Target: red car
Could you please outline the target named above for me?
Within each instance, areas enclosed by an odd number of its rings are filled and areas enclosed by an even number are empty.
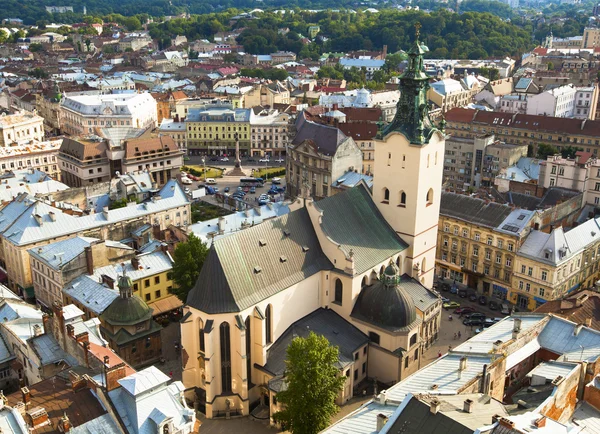
[[[454,313],[459,314],[467,314],[474,313],[477,311],[472,307],[467,306],[465,307],[460,307],[455,310]]]

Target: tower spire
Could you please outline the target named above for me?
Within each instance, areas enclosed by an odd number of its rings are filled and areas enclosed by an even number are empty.
[[[429,107],[427,101],[427,91],[429,87],[429,77],[425,72],[423,61],[423,55],[429,51],[427,47],[419,41],[421,25],[418,21],[415,25],[415,40],[408,54],[408,66],[400,78],[399,90],[401,94],[397,106],[397,110],[393,122],[379,130],[378,137],[382,138],[393,132],[399,132],[405,135],[411,144],[423,145],[428,143],[431,136],[438,129],[429,118]]]

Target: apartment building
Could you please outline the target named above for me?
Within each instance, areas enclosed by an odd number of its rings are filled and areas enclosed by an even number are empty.
[[[152,40],[148,35],[144,35],[142,36],[127,36],[118,42],[118,47],[119,51],[123,52],[127,51],[131,51],[135,52],[147,47],[151,46]]]
[[[210,104],[202,107],[190,109],[185,120],[187,133],[188,154],[193,155],[235,155],[236,141],[239,142],[240,155],[245,156],[250,155],[251,145],[250,109],[235,108],[230,104]]]
[[[40,142],[31,142],[30,144],[6,147],[0,147],[0,166],[1,172],[28,169],[28,168],[45,172],[54,179],[60,179],[60,171],[58,159],[59,151],[63,141],[61,138],[56,140],[52,140]]]
[[[600,277],[598,256],[600,255],[600,219],[595,218],[587,221],[567,231],[562,227],[555,228],[549,233],[533,230],[518,250],[516,256],[512,289],[509,295],[510,301],[522,309],[533,310],[547,301],[558,299],[581,287],[587,288],[592,286]]]
[[[110,162],[107,153],[109,146],[104,138],[96,136],[74,138],[64,137],[58,153],[58,161],[60,169],[60,180],[71,187],[79,187],[91,184],[106,182],[111,179],[111,171]]]
[[[44,138],[44,119],[35,113],[26,111],[21,111],[14,114],[4,114],[0,115],[0,147],[4,147],[16,145],[23,145],[33,141],[42,141]]]
[[[600,146],[600,120],[586,120],[517,114],[484,111],[456,108],[447,112],[446,117],[447,125],[446,132],[454,137],[465,138],[471,138],[483,134],[494,134],[497,139],[506,143],[532,146],[535,153],[538,143],[550,144],[560,149],[566,146],[582,147],[585,152],[590,152],[597,156]]]
[[[5,206],[0,212],[0,264],[8,271],[9,287],[28,297],[33,297],[33,282],[29,250],[35,247],[42,247],[50,243],[77,236],[86,236],[95,238],[120,240],[131,236],[131,231],[144,224],[154,225],[163,229],[170,225],[185,227],[190,223],[190,203],[184,191],[176,181],[171,180],[150,199],[142,203],[112,210],[107,206],[100,211],[84,215],[82,211],[74,206],[61,208],[59,203],[51,204],[45,201],[22,195]]]
[[[156,182],[161,186],[165,184],[168,180],[176,178],[183,163],[183,153],[173,138],[164,135],[156,137],[142,137],[126,140],[123,145],[125,149],[125,154],[121,162],[121,167],[122,173],[128,173],[136,171],[148,171]]]
[[[495,177],[517,162],[522,157],[527,156],[527,146],[506,144],[497,140],[493,134],[483,135],[472,138],[464,138],[451,136],[447,137],[444,164],[444,182],[449,187],[460,190],[465,190],[471,187],[476,188],[493,185]]]
[[[473,97],[479,89],[479,87],[469,88],[464,88],[460,81],[448,78],[431,83],[432,84],[427,93],[428,100],[432,102],[441,109],[443,113],[455,107],[464,107],[471,103]]]
[[[573,114],[573,117],[580,119],[585,119],[596,120],[596,109],[598,104],[599,92],[598,86],[595,82],[592,86],[586,87],[581,87],[577,88],[577,92],[575,98],[575,106]]]
[[[526,114],[540,116],[549,116],[563,118],[571,118],[574,112],[577,89],[571,84],[563,86],[556,87],[538,94],[528,96]]]
[[[186,125],[184,121],[180,121],[178,118],[174,119],[166,118],[162,120],[158,129],[158,134],[171,137],[175,142],[180,151],[185,155],[187,154],[187,142]]]
[[[534,213],[528,210],[514,209],[508,206],[469,196],[442,192],[436,256],[436,275],[446,279],[451,279],[475,289],[482,294],[505,300],[510,292],[516,253],[530,230],[529,225]]]
[[[587,48],[593,48],[600,47],[600,28],[594,27],[586,27],[584,30],[582,44],[582,48],[586,49]]]
[[[75,136],[95,134],[98,128],[123,127],[142,129],[155,128],[157,124],[157,103],[150,93],[119,93],[114,94],[80,95],[66,96],[62,99],[60,108],[61,112],[61,129],[64,133]]]
[[[285,158],[290,139],[289,135],[290,117],[288,113],[281,113],[277,110],[262,109],[258,107],[252,110],[250,116],[251,138],[251,151],[250,155],[254,157],[269,157],[278,159]]]
[[[30,265],[32,272],[33,287],[36,301],[47,309],[51,309],[54,303],[63,303],[63,289],[72,281],[83,274],[94,275],[95,267],[103,267],[113,263],[120,263],[128,260],[135,256],[135,250],[127,245],[117,242],[88,237],[78,236],[68,239],[29,249]],[[64,305],[72,303],[68,301]]]
[[[290,104],[291,99],[289,90],[282,82],[276,81],[269,84],[260,84],[256,85],[250,90],[242,95],[241,101],[239,107],[244,108],[251,108],[257,106],[265,107],[266,106],[273,107],[277,104]]]

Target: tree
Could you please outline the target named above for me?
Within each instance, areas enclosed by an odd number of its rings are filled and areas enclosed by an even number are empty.
[[[173,280],[175,284],[172,292],[185,303],[189,292],[195,284],[208,253],[208,247],[198,237],[191,233],[187,241],[179,244],[176,246],[173,257]]]
[[[569,158],[574,159],[576,155],[576,152],[581,151],[583,151],[583,148],[576,147],[569,145],[570,146],[562,147],[560,152],[563,158]]]
[[[498,80],[500,78],[498,69],[494,68],[480,68],[480,74],[485,77],[492,81]]]
[[[555,146],[547,144],[541,143],[538,145],[537,156],[540,159],[546,160],[548,156],[557,154],[559,153],[558,149]]]
[[[42,51],[43,49],[42,44],[40,43],[31,43],[29,46],[29,51],[33,52],[31,53]]]
[[[331,417],[337,413],[338,409],[335,400],[342,389],[346,380],[346,376],[340,376],[337,366],[339,353],[337,347],[333,347],[325,337],[317,335],[311,331],[307,338],[297,337],[293,339],[287,349],[286,372],[285,379],[287,383],[287,389],[279,393],[277,397],[282,406],[283,410],[274,414],[274,419],[282,424],[294,434],[316,434],[329,426]]]

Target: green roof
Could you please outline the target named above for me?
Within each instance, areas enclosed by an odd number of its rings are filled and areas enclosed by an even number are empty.
[[[102,320],[112,325],[122,325],[124,326],[137,324],[152,318],[152,309],[140,298],[136,295],[126,298],[120,297],[116,298],[104,311],[100,316]]]
[[[322,222],[321,226],[325,234],[338,243],[347,255],[352,250],[355,263],[355,272],[359,274],[386,260],[409,247],[397,234],[381,214],[364,185],[360,184],[358,186],[322,200],[316,203],[316,207],[323,211]]]
[[[109,339],[114,342],[119,346],[127,344],[132,341],[140,339],[158,332],[163,328],[159,324],[154,321],[151,321],[149,330],[139,331],[135,335],[131,335],[127,330],[123,328],[119,329],[118,333],[113,334],[103,327],[102,326],[102,331],[105,336]]]

